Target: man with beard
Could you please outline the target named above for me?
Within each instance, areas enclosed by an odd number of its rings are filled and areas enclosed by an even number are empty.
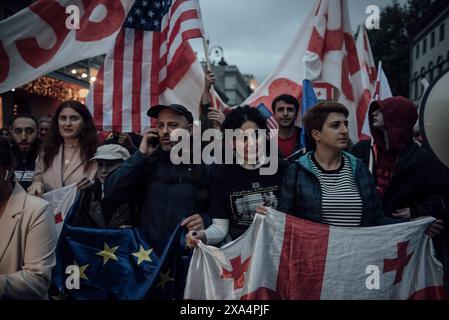
[[[301,133],[301,128],[296,126],[295,123],[299,110],[299,101],[294,97],[287,94],[282,94],[274,99],[272,103],[272,109],[275,119],[279,126],[278,137],[278,145],[281,156],[284,159],[291,162],[299,158],[303,153],[302,146],[300,141]]]
[[[25,190],[31,185],[35,167],[35,162],[39,148],[39,143],[37,137],[37,121],[31,116],[19,116],[12,121],[12,148],[15,167],[14,169],[15,173],[15,179]]]
[[[209,202],[208,185],[208,167],[200,164],[173,164],[170,157],[170,150],[179,142],[171,141],[170,136],[175,130],[183,129],[192,132],[193,116],[184,106],[176,104],[169,105],[156,105],[149,109],[148,116],[157,119],[156,127],[149,129],[144,136],[137,151],[117,169],[106,178],[104,189],[104,201],[112,206],[134,201],[140,206],[140,221],[138,225],[143,231],[157,253],[161,254],[176,226],[182,219],[182,225],[189,230],[203,230],[206,226],[203,217],[200,213],[206,210]]]

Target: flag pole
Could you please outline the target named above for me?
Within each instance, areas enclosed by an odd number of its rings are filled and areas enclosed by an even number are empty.
[[[207,71],[211,71],[211,66],[209,58],[209,52],[208,41],[207,41],[204,36],[202,39],[203,41],[203,46],[205,57]],[[212,96],[212,106],[214,109],[218,109],[217,108],[215,97],[215,91],[213,83],[210,88],[209,94]]]

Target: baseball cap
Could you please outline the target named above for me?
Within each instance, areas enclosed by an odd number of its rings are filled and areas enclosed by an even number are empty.
[[[94,156],[91,160],[101,159],[106,160],[127,160],[130,156],[130,154],[127,149],[117,144],[106,144],[108,145],[103,145],[97,148],[96,152]]]
[[[147,112],[148,117],[157,118],[159,113],[164,109],[170,109],[186,117],[189,123],[193,123],[193,117],[190,111],[185,107],[181,105],[177,104],[172,104],[168,105],[156,105],[151,107]]]

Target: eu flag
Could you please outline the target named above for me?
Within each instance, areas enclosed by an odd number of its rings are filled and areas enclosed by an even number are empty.
[[[76,212],[79,201],[78,197],[66,218],[56,249],[56,265],[53,270],[52,285],[50,296],[54,299],[81,299],[94,300],[114,299],[133,300],[150,298],[155,299],[165,299],[182,298],[190,257],[183,249],[183,229],[179,224],[172,235],[162,255],[158,256],[138,228],[98,228],[77,227],[70,225],[71,216]],[[79,288],[73,287],[73,275],[66,271],[68,266],[76,266],[79,271]]]

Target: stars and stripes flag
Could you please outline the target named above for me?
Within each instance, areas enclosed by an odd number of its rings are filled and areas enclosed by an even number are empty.
[[[429,217],[411,222],[371,227],[356,227],[352,228],[331,226],[301,219],[268,208],[268,214],[264,216],[256,214],[253,223],[241,237],[219,248],[205,245],[201,241],[194,250],[188,273],[184,295],[184,299],[249,300],[274,299],[309,300],[328,299],[363,300],[372,299],[376,300],[385,299],[403,300],[408,299],[442,299],[447,298],[443,284],[443,271],[441,263],[436,259],[432,241],[425,231],[435,218]]]
[[[93,115],[96,127],[101,130],[110,130],[122,132],[141,132],[150,126],[150,121],[146,114],[149,107],[161,103],[164,92],[175,88],[197,59],[195,54],[187,40],[204,36],[198,0],[137,0],[131,9],[117,38],[114,48],[107,54],[103,65],[100,69],[96,81],[91,87],[86,103]]]
[[[273,113],[262,103],[260,103],[256,108],[262,115],[266,120],[267,121],[267,125],[269,129],[269,135],[270,139],[274,137],[277,137],[278,129],[278,125],[276,120],[274,117]]]

